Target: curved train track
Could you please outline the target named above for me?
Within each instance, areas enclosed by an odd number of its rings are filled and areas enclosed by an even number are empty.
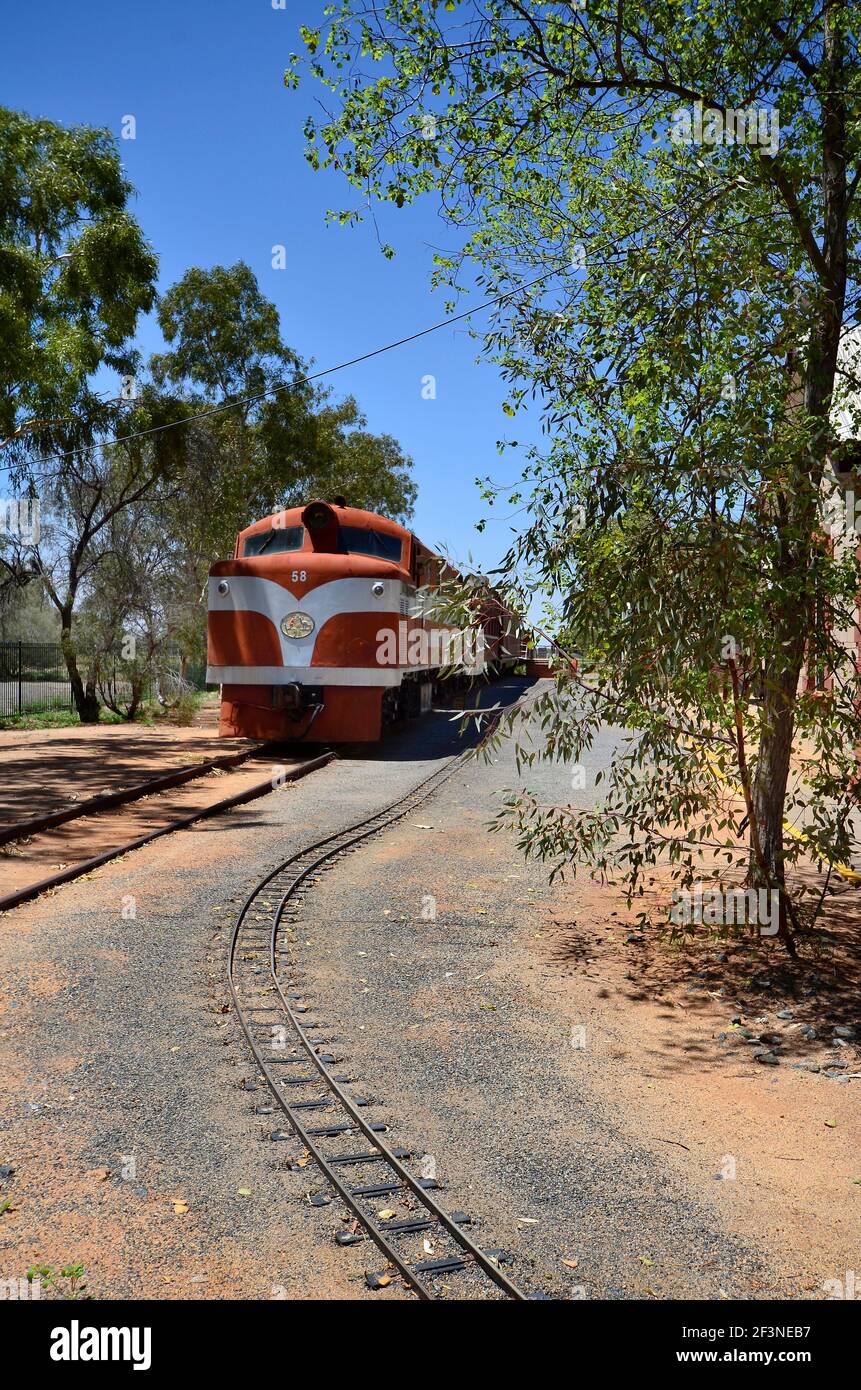
[[[367,818],[302,848],[263,879],[243,904],[231,936],[228,961],[229,983],[233,1006],[255,1060],[281,1110],[327,1180],[364,1229],[338,1232],[337,1240],[346,1246],[370,1237],[418,1298],[438,1300],[447,1295],[439,1280],[456,1275],[458,1290],[468,1297],[527,1298],[500,1266],[508,1259],[503,1251],[483,1251],[463,1228],[471,1223],[466,1213],[447,1213],[433,1196],[439,1185],[435,1179],[419,1176],[406,1165],[412,1155],[385,1142],[386,1125],[367,1117],[373,1103],[356,1089],[356,1079],[340,1071],[335,1039],[290,978],[290,926],[308,880],[315,872],[331,866],[360,843],[396,824],[436,791],[469,754],[455,756],[402,797]],[[408,1217],[382,1219],[376,1209],[387,1196],[408,1207]],[[386,1285],[386,1272],[365,1276],[372,1288]],[[356,1139],[364,1137],[368,1147],[356,1151]],[[433,1258],[427,1258],[426,1241],[432,1242]],[[268,959],[261,965],[264,945]]]

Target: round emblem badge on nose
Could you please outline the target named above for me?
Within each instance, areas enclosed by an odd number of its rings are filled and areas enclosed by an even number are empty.
[[[281,631],[287,637],[293,639],[299,639],[307,637],[313,632],[315,625],[314,620],[308,615],[301,612],[295,612],[284,617],[281,622]]]

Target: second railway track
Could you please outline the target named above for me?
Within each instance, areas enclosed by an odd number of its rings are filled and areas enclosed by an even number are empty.
[[[386,1125],[373,1119],[373,1104],[354,1077],[344,1072],[338,1042],[324,1016],[318,1016],[292,978],[291,922],[311,875],[333,864],[364,841],[396,824],[425,800],[461,766],[466,754],[449,760],[402,797],[372,815],[300,849],[265,877],[243,904],[231,935],[228,956],[229,986],[234,1009],[258,1067],[280,1109],[338,1197],[355,1216],[357,1229],[338,1232],[338,1242],[346,1246],[370,1237],[386,1259],[390,1270],[366,1276],[371,1287],[380,1287],[395,1269],[418,1298],[441,1301],[448,1295],[521,1300],[528,1297],[504,1271],[505,1252],[481,1249],[467,1233],[471,1218],[464,1212],[447,1213],[434,1195],[440,1184],[414,1171],[416,1156],[386,1143]],[[380,1218],[378,1207],[388,1199],[397,1200],[409,1210],[406,1217]],[[432,1258],[428,1258],[423,1242],[432,1241]]]

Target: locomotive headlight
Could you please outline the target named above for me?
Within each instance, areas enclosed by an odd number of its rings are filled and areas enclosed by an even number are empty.
[[[382,597],[385,591],[385,587],[383,583],[377,580],[372,586],[372,593],[377,597]]]
[[[300,639],[308,637],[313,631],[315,626],[314,620],[307,614],[300,612],[295,612],[284,617],[281,622],[281,631],[287,638]]]
[[[217,586],[217,591],[219,595],[226,596],[230,591],[229,583],[225,580],[221,580]]]

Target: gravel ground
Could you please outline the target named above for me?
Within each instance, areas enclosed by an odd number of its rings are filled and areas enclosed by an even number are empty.
[[[552,898],[540,869],[525,867],[508,834],[486,834],[501,789],[516,782],[510,746],[494,764],[471,764],[467,777],[449,782],[418,814],[327,872],[308,898],[297,938],[306,942],[300,963],[304,995],[328,1012],[345,1038],[345,1063],[379,1098],[394,1141],[434,1161],[451,1209],[463,1208],[473,1216],[478,1240],[487,1247],[502,1247],[514,1257],[514,1277],[524,1286],[556,1297],[613,1299],[642,1297],[749,1298],[788,1293],[788,1284],[765,1248],[731,1234],[718,1211],[698,1200],[677,1173],[631,1139],[630,1118],[615,1107],[613,1076],[629,1063],[600,1049],[572,1047],[572,1028],[588,1021],[546,1007],[529,937],[538,926],[538,906]],[[565,769],[541,768],[529,772],[529,783],[547,800],[573,799]],[[603,762],[615,736],[608,728],[591,755],[596,766]]]
[[[237,1024],[227,1011],[224,949],[237,905],[263,874],[296,849],[383,806],[414,785],[458,749],[455,723],[439,712],[366,756],[348,757],[252,805],[162,840],[0,920],[0,1071],[8,1091],[0,1124],[0,1208],[0,1278],[21,1277],[32,1264],[84,1264],[95,1297],[403,1298],[397,1279],[381,1294],[367,1291],[363,1272],[381,1263],[371,1246],[336,1247],[339,1205],[312,1209],[306,1197],[321,1184],[314,1170],[286,1171],[296,1145],[269,1142],[272,1120],[254,1112],[263,1101]],[[671,1163],[636,1139],[639,1117],[619,1101],[630,1062],[611,1047],[572,1047],[574,1028],[602,1029],[601,1000],[587,1019],[552,1004],[533,939],[555,897],[539,868],[525,867],[509,836],[486,833],[500,790],[515,781],[510,747],[491,764],[472,762],[406,821],[340,862],[307,891],[303,913],[302,989],[337,1029],[346,1065],[378,1103],[373,1114],[445,1183],[444,1201],[471,1214],[479,1242],[511,1253],[513,1276],[526,1288],[562,1298],[763,1297],[795,1292],[766,1239],[744,1239]],[[565,769],[536,769],[528,780],[546,799],[573,799]],[[607,729],[591,754],[594,767],[604,762],[616,736]],[[486,694],[507,701],[525,688],[522,681]]]
[[[331,1239],[339,1214],[309,1207],[310,1176],[285,1172],[286,1147],[264,1138],[273,1125],[253,1111],[265,1094],[244,1089],[252,1073],[244,1041],[225,1009],[224,951],[237,904],[259,878],[297,847],[358,819],[403,793],[459,749],[455,724],[439,713],[361,757],[348,757],[258,802],[156,842],[0,919],[0,1074],[3,1078],[0,1154],[0,1225],[0,1278],[21,1278],[32,1265],[85,1265],[90,1290],[96,1297],[352,1297],[362,1293],[366,1250],[341,1251]]]

